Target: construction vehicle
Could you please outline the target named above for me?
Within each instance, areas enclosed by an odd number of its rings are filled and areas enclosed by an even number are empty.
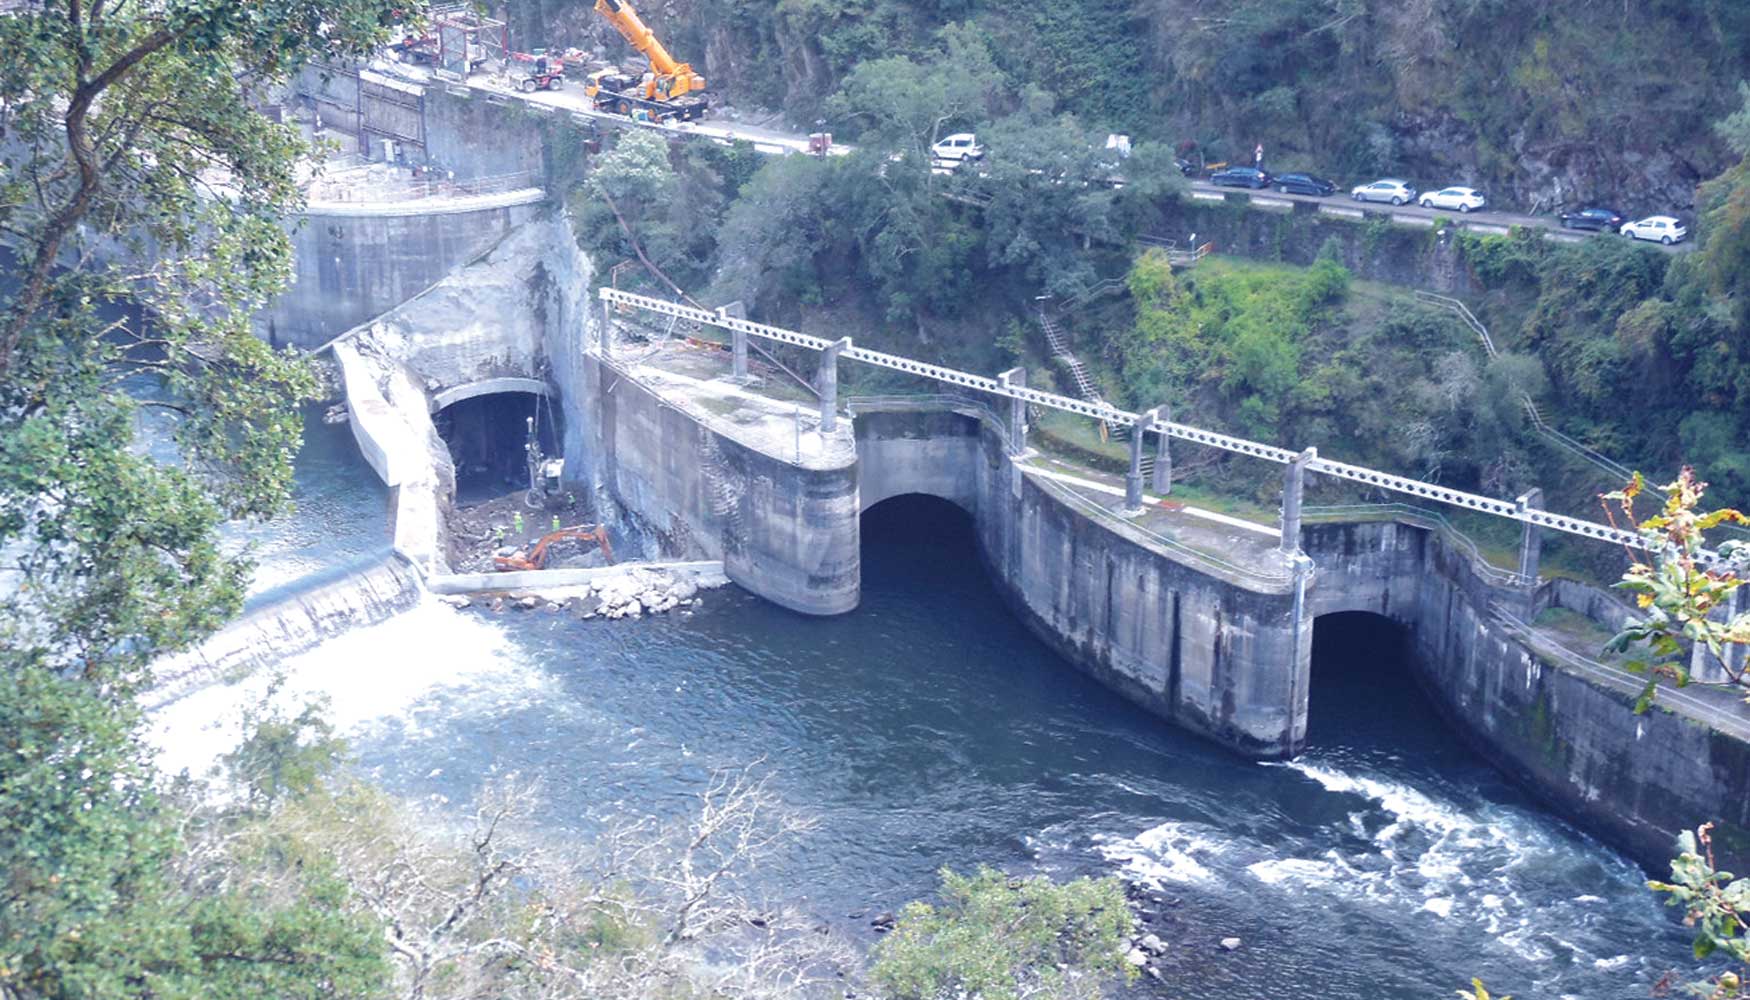
[[[599,524],[566,527],[549,533],[540,538],[533,546],[509,556],[494,556],[495,569],[500,572],[540,570],[545,568],[550,549],[555,544],[563,541],[594,542],[601,550],[608,564],[613,564],[614,559],[605,526]]]
[[[565,80],[564,64],[559,57],[547,55],[544,51],[538,50],[534,53],[514,52],[510,53],[506,71],[511,84],[524,93],[531,93],[537,90],[553,90],[562,88]]]
[[[594,9],[611,23],[634,48],[648,59],[651,69],[639,79],[613,68],[595,71],[586,78],[585,94],[593,100],[596,110],[623,115],[637,120],[658,123],[673,120],[688,121],[703,117],[709,104],[703,96],[706,81],[689,64],[676,62],[626,0],[596,0]]]

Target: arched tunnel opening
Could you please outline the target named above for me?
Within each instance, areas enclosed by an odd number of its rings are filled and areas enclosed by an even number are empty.
[[[864,607],[883,602],[887,595],[904,594],[908,601],[928,589],[930,601],[972,600],[980,607],[1001,608],[1000,598],[980,559],[974,520],[967,511],[950,501],[931,495],[910,492],[884,499],[863,512],[861,522],[861,589]]]
[[[1442,716],[1417,680],[1410,628],[1373,612],[1340,612],[1320,616],[1314,621],[1307,741],[1308,748],[1337,749],[1362,756],[1406,756],[1436,760],[1474,761],[1474,755]]]
[[[525,446],[530,418],[534,419],[541,453],[549,457],[557,455],[562,434],[560,410],[541,395],[524,392],[488,393],[460,400],[441,410],[434,418],[436,429],[448,447],[456,472],[458,505],[478,503],[529,487]]]

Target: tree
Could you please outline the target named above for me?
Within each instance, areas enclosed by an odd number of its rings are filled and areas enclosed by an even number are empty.
[[[994,869],[982,868],[973,876],[942,870],[942,903],[915,902],[904,908],[893,932],[876,947],[870,978],[890,1000],[948,1000],[952,998],[1082,1000],[1101,997],[1105,985],[1114,979],[1133,980],[1137,971],[1125,961],[1124,949],[1134,921],[1119,880],[1083,878],[1059,885],[1044,877],[1013,879]]]
[[[863,61],[845,78],[839,92],[827,102],[830,119],[845,122],[858,132],[862,143],[928,163],[930,146],[956,126],[969,128],[992,115],[1006,80],[992,58],[989,41],[977,28],[969,25],[947,25],[940,33],[941,48],[920,61],[901,55]]]
[[[210,529],[221,516],[269,515],[285,503],[299,430],[295,404],[312,390],[308,371],[253,338],[249,320],[290,274],[290,246],[283,227],[301,201],[295,173],[306,148],[292,127],[275,124],[254,109],[260,99],[308,58],[362,53],[384,38],[397,0],[186,0],[168,5],[71,0],[30,5],[0,19],[0,131],[8,140],[0,165],[0,229],[21,279],[0,298],[0,547],[24,587],[10,588],[0,611],[8,660],[77,669],[92,678],[136,665],[202,634],[238,608],[243,568],[217,554]],[[143,405],[174,413],[181,466],[151,462],[132,451],[134,412]],[[128,376],[154,377],[160,390],[142,399]]]
[[[1709,551],[1705,532],[1724,524],[1750,524],[1750,519],[1733,509],[1699,511],[1706,488],[1686,466],[1675,481],[1658,488],[1665,498],[1659,514],[1638,521],[1633,507],[1646,485],[1638,472],[1625,488],[1604,496],[1613,524],[1619,513],[1644,539],[1646,551],[1633,553],[1619,586],[1633,594],[1646,617],[1629,623],[1608,645],[1617,652],[1643,646],[1648,654],[1627,664],[1649,678],[1634,711],[1644,713],[1651,705],[1662,682],[1682,686],[1694,682],[1682,657],[1689,643],[1720,665],[1730,686],[1750,687],[1742,657],[1750,651],[1750,611],[1733,610],[1732,597],[1746,581],[1746,567],[1750,567],[1750,543],[1730,540]],[[1685,923],[1695,929],[1694,954],[1699,960],[1718,954],[1736,966],[1693,986],[1692,991],[1715,1000],[1741,997],[1750,967],[1750,881],[1719,870],[1712,850],[1711,823],[1680,835],[1670,881],[1649,880],[1649,888],[1668,895],[1668,904],[1685,910]]]
[[[399,0],[179,0],[169,3],[69,0],[26,4],[0,18],[0,234],[18,281],[0,291],[0,772],[0,997],[362,996],[379,973],[375,932],[347,920],[329,881],[292,877],[277,894],[184,871],[185,847],[134,736],[139,717],[131,699],[152,657],[198,640],[239,608],[248,567],[221,554],[214,531],[224,517],[269,515],[285,505],[300,432],[296,405],[313,387],[304,364],[274,353],[251,335],[250,319],[291,273],[286,224],[301,203],[296,171],[306,149],[292,127],[275,124],[254,108],[306,60],[364,53],[383,40]],[[154,461],[134,438],[140,407],[167,409],[175,418],[176,460]]]

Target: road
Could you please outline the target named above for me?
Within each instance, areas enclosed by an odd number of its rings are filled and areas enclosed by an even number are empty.
[[[718,118],[703,121],[660,124],[636,123],[621,115],[596,111],[578,82],[569,82],[560,89],[523,93],[501,78],[482,73],[470,76],[465,84],[438,79],[428,68],[381,56],[370,63],[370,71],[430,87],[464,88],[523,103],[550,113],[565,113],[580,121],[590,120],[614,128],[642,128],[707,138],[722,142],[747,141],[758,151],[772,156],[809,152],[808,137],[761,125]],[[1191,196],[1212,199],[1247,194],[1255,205],[1264,210],[1294,202],[1316,203],[1326,213],[1345,217],[1386,216],[1405,225],[1432,225],[1435,219],[1446,219],[1453,225],[1479,232],[1503,234],[1515,226],[1545,231],[1550,238],[1574,243],[1595,236],[1618,235],[1563,229],[1553,215],[1532,216],[1500,211],[1457,212],[1423,208],[1412,203],[1401,206],[1356,202],[1344,193],[1321,197],[1217,186],[1199,178],[1190,181]],[[853,147],[836,142],[830,151],[837,156],[850,152]],[[1693,247],[1689,242],[1661,248],[1673,252],[1685,252]]]
[[[1211,199],[1233,195],[1248,195],[1254,203],[1266,207],[1294,202],[1316,204],[1329,214],[1346,215],[1388,216],[1409,224],[1433,224],[1433,220],[1444,219],[1453,225],[1482,232],[1503,233],[1514,226],[1543,230],[1553,239],[1576,242],[1596,236],[1612,236],[1617,239],[1628,239],[1617,234],[1564,229],[1556,216],[1544,215],[1537,216],[1490,210],[1467,213],[1422,207],[1412,203],[1399,206],[1372,202],[1358,202],[1342,191],[1327,197],[1284,193],[1271,189],[1256,191],[1249,189],[1215,185],[1205,180],[1191,179],[1190,184],[1192,196]],[[1646,244],[1673,252],[1684,252],[1692,249],[1692,243],[1687,241],[1667,247],[1657,244]]]

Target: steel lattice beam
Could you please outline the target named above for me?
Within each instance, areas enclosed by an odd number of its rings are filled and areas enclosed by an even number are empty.
[[[852,345],[841,352],[841,357],[1107,422],[1165,434],[1198,444],[1287,466],[1301,453],[1176,422],[1159,423],[1109,405],[1081,400]],[[1648,546],[1636,532],[1533,508],[1522,509],[1515,503],[1324,458],[1313,458],[1305,465],[1309,471],[1587,538],[1642,549]],[[660,299],[605,287],[599,292],[604,302],[640,309],[822,352],[836,342]]]

